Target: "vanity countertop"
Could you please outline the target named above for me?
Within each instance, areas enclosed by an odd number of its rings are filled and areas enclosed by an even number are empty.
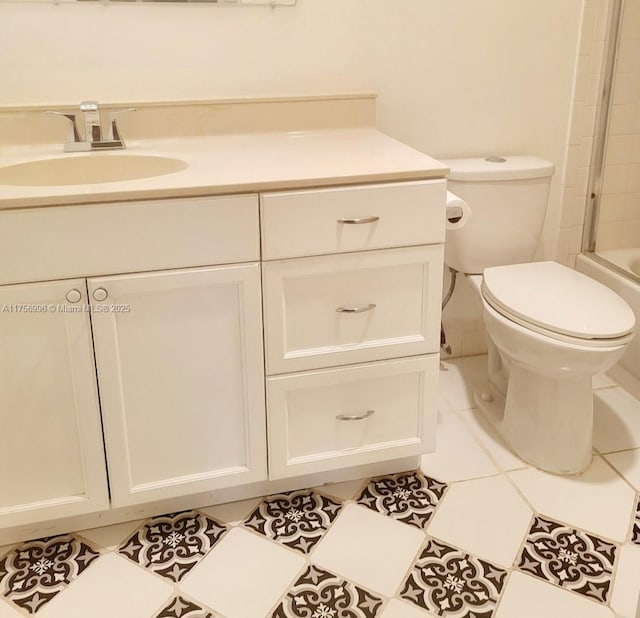
[[[188,164],[184,170],[149,178],[94,184],[27,186],[0,184],[0,209],[81,204],[100,202],[241,193],[376,182],[419,180],[445,177],[449,170],[444,164],[389,137],[372,127],[289,132],[217,135],[213,136],[129,141],[126,150],[101,152],[99,156],[138,155],[154,155],[181,159]],[[62,144],[7,148],[0,151],[0,166],[56,157],[88,157],[94,153],[63,153]]]

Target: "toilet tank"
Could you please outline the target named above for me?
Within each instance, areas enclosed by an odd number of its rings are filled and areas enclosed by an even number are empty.
[[[465,224],[455,229],[447,229],[445,245],[445,263],[462,273],[479,274],[487,267],[532,261],[541,233],[547,206],[550,183],[554,170],[554,165],[546,160],[531,156],[509,156],[442,160],[451,170],[448,180],[448,190],[462,198],[470,207],[471,215]]]

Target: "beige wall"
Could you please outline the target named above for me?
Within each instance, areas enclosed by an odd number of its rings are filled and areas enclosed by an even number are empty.
[[[576,61],[584,4],[583,0],[447,0],[403,0],[401,12],[392,1],[376,2],[378,125],[385,131],[437,158],[494,154],[535,154],[553,162],[556,166],[539,256],[546,259],[555,259],[561,212],[562,178],[571,110]],[[459,277],[455,294],[443,314],[444,325],[455,356],[483,353],[486,347],[480,304],[477,295],[463,277]]]
[[[202,99],[249,96],[275,96],[373,90],[373,69],[369,44],[370,0],[300,0],[297,7],[230,7],[195,4],[185,5],[126,3],[117,4],[0,2],[0,105],[75,103],[84,99],[97,99],[102,102]]]
[[[536,154],[554,161],[557,167],[539,256],[554,258],[560,226],[561,179],[567,141],[578,41],[585,0],[301,0],[294,8],[187,6],[128,4],[119,5],[0,3],[0,105],[71,104],[89,98],[112,102],[252,96],[277,96],[366,91],[378,91],[378,124],[382,130],[438,158],[489,154]],[[444,316],[457,355],[484,351],[480,307],[463,283]]]

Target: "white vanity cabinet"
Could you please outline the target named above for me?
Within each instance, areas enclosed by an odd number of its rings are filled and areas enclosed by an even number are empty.
[[[72,280],[0,286],[0,529],[108,509],[109,504],[89,315],[83,308],[87,303],[85,280]]]
[[[112,506],[117,507],[203,492],[263,480],[267,478],[263,375],[260,282],[259,263],[92,278],[87,282],[93,307],[92,320],[109,472]]]
[[[264,305],[270,478],[278,479],[418,455],[434,449],[435,432],[446,183],[444,179],[281,192],[261,195]]]
[[[68,531],[63,519],[93,513],[93,519],[72,520],[76,530],[118,521],[376,473],[404,470],[416,464],[418,455],[434,449],[435,435],[446,181],[441,178],[219,196],[178,198],[0,210],[0,308],[31,304],[56,310],[0,312],[0,543]]]
[[[10,308],[0,315],[0,529],[205,492],[267,479],[258,195],[240,195],[0,211],[0,305]],[[36,311],[10,311],[12,306],[36,306]],[[13,284],[16,279],[33,283]]]

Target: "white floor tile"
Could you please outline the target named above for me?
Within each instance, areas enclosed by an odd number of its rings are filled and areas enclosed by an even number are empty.
[[[462,411],[459,415],[476,438],[489,453],[490,456],[502,470],[513,470],[528,467],[528,464],[522,460],[510,450],[503,440],[483,415],[481,411],[477,409]]]
[[[109,550],[113,550],[129,537],[135,530],[143,524],[145,520],[138,520],[129,522],[79,531],[77,534],[92,542],[96,546],[102,549]]]
[[[636,503],[636,494],[614,470],[599,457],[594,457],[593,463],[587,471],[579,476],[557,476],[532,468],[510,472],[511,477],[534,507],[541,514],[619,542],[625,542],[629,526],[631,515]]]
[[[0,618],[23,618],[24,614],[23,615],[7,602],[0,598]]]
[[[196,509],[221,522],[231,525],[236,525],[242,522],[255,508],[260,502],[262,498],[256,498],[198,509]]]
[[[640,402],[621,388],[611,388],[594,392],[594,445],[601,453],[631,449],[640,447]]]
[[[438,413],[438,419],[436,441],[436,451],[423,456],[421,460],[421,469],[426,475],[441,481],[450,482],[495,475],[499,473],[497,469],[475,439],[470,431],[457,414],[444,414]]]
[[[570,592],[519,572],[513,572],[507,582],[503,596],[494,618],[614,618],[614,614],[609,608]]]
[[[435,615],[428,612],[411,603],[392,598],[378,618],[435,618]]]
[[[365,507],[348,503],[311,555],[312,562],[374,592],[379,592],[386,596],[393,596],[421,546],[425,540],[425,535],[418,529],[377,513]]]
[[[174,588],[171,584],[135,565],[128,560],[112,552],[100,557],[76,580],[44,606],[37,614],[38,618],[112,618],[139,618],[152,616],[172,596]]]
[[[305,563],[303,556],[242,528],[233,528],[185,578],[179,587],[188,595],[230,618],[255,618],[266,615],[293,582]]]
[[[316,488],[320,492],[329,496],[335,497],[343,501],[346,500],[353,499],[365,485],[368,479],[361,479],[357,480],[338,483],[332,483],[320,486]]]
[[[533,513],[510,483],[503,476],[457,483],[448,488],[427,530],[428,535],[458,547],[476,556],[507,568],[511,567],[529,530]]]
[[[630,484],[634,486],[636,490],[640,491],[640,449],[635,449],[628,451],[624,451],[605,455],[605,459],[609,461],[619,473],[623,475]]]
[[[452,412],[464,410],[476,407],[473,398],[473,388],[486,380],[487,370],[487,359],[486,355],[454,359],[441,362],[439,375],[440,385],[439,409],[443,412]]]
[[[640,546],[627,544],[623,546],[620,553],[611,601],[611,606],[618,618],[637,618],[636,614],[636,610],[640,610]]]

